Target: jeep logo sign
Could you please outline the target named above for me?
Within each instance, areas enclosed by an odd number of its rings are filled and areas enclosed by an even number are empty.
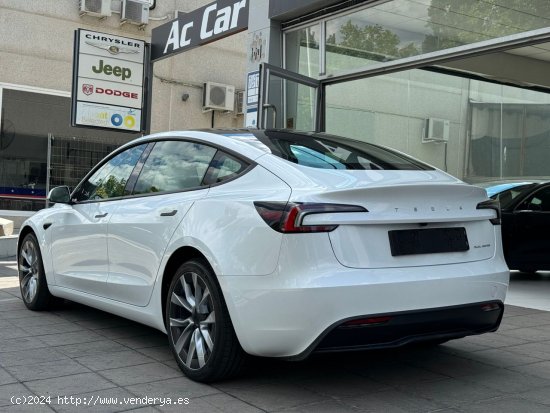
[[[123,81],[130,78],[132,73],[130,68],[118,66],[113,66],[106,64],[105,65],[103,60],[100,60],[98,66],[92,66],[92,71],[97,74],[102,73],[108,76],[112,75],[116,77],[120,77]]]
[[[151,59],[155,61],[192,48],[206,44],[227,36],[237,33],[246,29],[248,25],[249,0],[219,0],[187,14],[180,14],[177,19],[156,28],[152,30],[152,48]]]

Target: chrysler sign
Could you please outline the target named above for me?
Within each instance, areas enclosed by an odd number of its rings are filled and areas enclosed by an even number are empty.
[[[75,60],[73,66],[73,85],[72,126],[96,127],[135,132],[142,131],[142,113],[144,109],[144,84],[145,42],[113,35],[80,29],[76,31],[75,42]]]
[[[180,13],[178,18],[154,29],[152,33],[152,46],[151,59],[155,61],[192,48],[203,45],[246,29],[248,24],[248,0],[219,0],[186,14]]]

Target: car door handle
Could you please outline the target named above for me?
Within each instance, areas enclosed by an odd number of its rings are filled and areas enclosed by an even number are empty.
[[[178,211],[174,209],[175,210],[161,212],[160,215],[161,217],[174,216]]]
[[[102,214],[95,215],[95,218],[103,218],[107,216],[108,215],[107,211],[106,213]]]

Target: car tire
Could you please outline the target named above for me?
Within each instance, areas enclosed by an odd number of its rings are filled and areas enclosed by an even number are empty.
[[[229,378],[238,375],[244,367],[247,357],[241,347],[237,338],[224,300],[215,275],[208,264],[202,260],[192,260],[181,265],[175,274],[171,282],[166,299],[165,324],[167,330],[170,348],[181,370],[191,379],[201,382],[211,382]]]
[[[20,245],[18,253],[18,265],[19,281],[22,299],[27,308],[34,311],[38,311],[51,309],[58,301],[50,292],[47,284],[39,245],[36,237],[33,233],[29,233],[24,238]]]

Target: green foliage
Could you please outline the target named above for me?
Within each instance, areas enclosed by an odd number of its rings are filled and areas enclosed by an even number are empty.
[[[550,5],[548,0],[508,0],[503,4],[502,0],[466,0],[449,2],[449,0],[432,0],[428,11],[429,19],[427,25],[432,31],[432,35],[427,35],[423,43],[423,52],[426,53],[481,41],[548,26],[548,19],[550,15]]]
[[[126,184],[126,180],[124,179],[118,180],[115,176],[111,175],[106,182],[100,182],[97,187],[95,192],[96,196],[98,196],[103,199],[108,198],[120,196],[124,195],[124,191]]]
[[[370,59],[382,61],[390,60],[396,57],[404,57],[419,54],[416,47],[412,42],[402,48],[399,47],[400,43],[400,39],[398,35],[378,24],[361,27],[350,20],[340,27],[340,32],[342,39],[338,42],[335,34],[330,35],[327,40],[327,45],[332,45],[339,46],[338,53],[364,57],[362,52],[368,52]]]

